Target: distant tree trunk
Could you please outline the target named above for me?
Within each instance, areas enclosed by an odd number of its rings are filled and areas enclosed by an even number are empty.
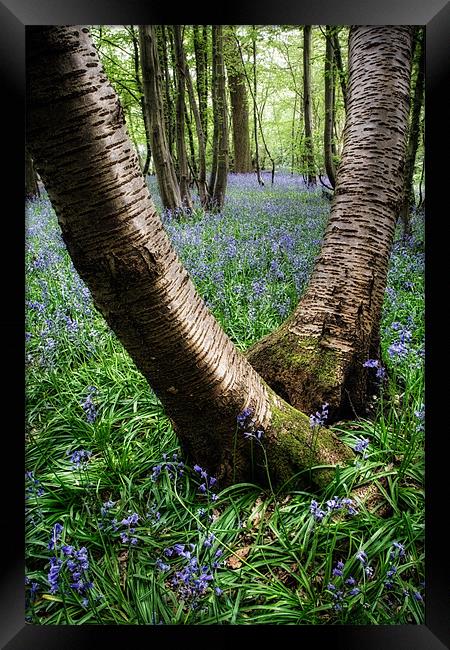
[[[168,27],[164,25],[155,26],[162,81],[164,85],[163,104],[165,123],[166,137],[168,144],[169,151],[175,167],[175,144],[176,140],[175,113],[175,104],[173,98],[173,89],[169,70],[168,49],[167,43],[170,37],[170,31]]]
[[[424,34],[423,28],[416,28],[415,43],[415,56],[417,63],[417,73],[414,88],[411,111],[410,123],[404,179],[404,188],[403,201],[400,210],[400,215],[403,225],[403,231],[404,237],[411,235],[411,225],[410,214],[411,208],[415,203],[414,187],[413,180],[415,164],[420,134],[420,115],[422,107],[424,95],[425,59]]]
[[[355,26],[350,30],[348,103],[342,157],[329,219],[320,253],[307,289],[293,314],[280,328],[257,343],[249,352],[247,357],[258,372],[276,392],[294,406],[310,414],[325,402],[329,402],[329,421],[356,413],[364,413],[370,370],[362,366],[369,357],[379,359],[379,326],[388,268],[402,188],[408,118],[411,53],[411,28],[407,26]]]
[[[181,198],[187,211],[192,211],[193,206],[189,188],[189,174],[188,163],[185,140],[185,80],[186,76],[185,67],[185,58],[184,54],[181,27],[180,25],[173,25],[173,31],[174,47],[176,62],[176,115],[177,151],[179,178],[179,182]]]
[[[27,148],[25,146],[25,195],[27,199],[29,199],[40,195],[36,172],[35,171],[33,161]]]
[[[257,84],[256,61],[256,47],[255,28],[253,25],[252,30],[252,43],[253,65],[253,90],[252,94],[253,104],[253,122],[254,130],[255,152],[255,168],[258,182],[262,187],[264,184],[261,175],[259,152],[258,135],[258,120],[257,97]]]
[[[226,56],[225,60],[227,68],[229,89],[230,93],[231,112],[233,131],[233,146],[234,160],[233,171],[237,173],[247,173],[252,171],[250,147],[249,126],[249,114],[246,81],[238,48],[237,47],[235,37],[235,28],[229,25],[225,33]]]
[[[333,156],[333,135],[334,113],[334,91],[335,83],[332,40],[333,32],[333,28],[327,25],[326,30],[326,45],[324,78],[325,88],[325,106],[324,129],[324,155],[325,167],[329,182],[334,190],[335,185],[336,171]]]
[[[207,205],[209,198],[209,194],[206,179],[206,139],[203,130],[203,126],[199,109],[195,97],[193,84],[189,69],[185,60],[186,84],[191,108],[194,118],[196,127],[198,146],[198,178],[197,180],[200,202],[203,208]]]
[[[223,208],[227,183],[228,165],[228,123],[226,99],[225,74],[223,51],[223,26],[214,24],[212,29],[213,55],[213,105],[214,127],[214,140],[213,167],[209,186],[210,194],[210,200],[209,205],[210,209],[219,211]]]
[[[153,158],[162,202],[165,209],[176,211],[182,210],[183,205],[173,163],[167,143],[161,85],[161,75],[157,45],[155,26],[151,25],[139,26],[142,74],[146,111],[151,129]]]
[[[345,109],[347,102],[347,89],[346,74],[343,65],[338,31],[335,27],[332,31],[333,53],[340,85]]]
[[[145,109],[145,104],[144,93],[140,75],[140,66],[139,45],[138,38],[135,32],[133,24],[130,27],[133,45],[134,55],[135,81],[140,97],[140,102],[144,126],[146,142],[146,156],[143,168],[143,173],[144,177],[148,174],[151,158],[151,138],[149,122],[147,112]]]
[[[305,161],[307,186],[314,186],[316,183],[316,178],[314,157],[313,144],[312,117],[311,86],[311,73],[310,69],[311,49],[311,26],[306,24],[303,28],[304,41],[303,54],[303,96],[305,128]]]
[[[184,110],[189,146],[190,157],[190,161],[188,164],[190,171],[189,185],[192,186],[192,182],[195,182],[198,186],[198,170],[194,140],[194,137],[192,127],[192,113],[189,113],[188,107],[186,103],[185,104]]]
[[[267,484],[266,458],[273,485],[292,480],[324,486],[334,477],[336,464],[344,464],[355,457],[329,429],[312,430],[307,416],[298,412],[280,399],[262,380],[231,342],[205,305],[176,254],[157,214],[127,135],[118,97],[104,74],[87,29],[81,26],[32,27],[27,30],[27,140],[56,212],[65,242],[76,269],[90,290],[95,304],[158,396],[173,425],[190,463],[197,463],[219,478],[221,486],[232,482],[253,479]],[[237,416],[248,408],[252,415],[242,417],[245,428],[237,428]],[[258,430],[263,432],[264,456],[255,434]],[[246,439],[243,431],[254,432],[255,441]]]
[[[196,83],[198,98],[198,105],[200,116],[205,147],[206,146],[208,131],[208,114],[207,110],[208,98],[208,33],[206,24],[200,32],[200,26],[193,25],[194,46],[196,67]]]

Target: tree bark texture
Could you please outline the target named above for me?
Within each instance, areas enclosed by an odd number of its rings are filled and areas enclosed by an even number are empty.
[[[162,81],[157,44],[155,26],[151,25],[139,26],[142,74],[146,110],[151,130],[153,158],[161,198],[164,208],[175,212],[183,210],[183,205],[176,175],[166,136],[165,121],[162,94]]]
[[[313,466],[343,464],[353,455],[327,428],[317,434],[310,427],[308,418],[285,403],[266,385],[247,361],[236,349],[207,308],[180,262],[157,214],[128,137],[118,98],[103,71],[87,28],[79,26],[27,27],[27,140],[56,212],[66,245],[77,270],[91,291],[95,304],[157,394],[173,424],[190,462],[196,462],[218,476],[223,484],[249,479],[252,473],[251,444],[236,428],[236,418],[246,407],[253,410],[253,426],[264,431],[264,445],[273,482],[283,483],[297,473]],[[312,480],[321,486],[331,479],[335,470],[321,467],[312,472]],[[260,447],[254,445],[255,479],[264,481],[265,473]]]
[[[179,183],[181,199],[185,210],[189,212],[192,211],[193,205],[189,187],[189,173],[188,162],[185,139],[185,81],[186,77],[182,33],[180,25],[173,25],[173,31],[174,47],[176,63],[176,136],[178,165]]]
[[[420,117],[424,96],[425,66],[425,53],[424,32],[423,28],[416,28],[416,41],[415,56],[417,63],[417,73],[414,86],[407,150],[405,169],[405,176],[403,200],[400,211],[400,215],[403,225],[404,236],[411,235],[410,209],[415,203],[414,187],[413,182],[415,164],[420,134]]]
[[[210,199],[209,204],[210,209],[219,211],[223,208],[227,183],[228,167],[228,121],[226,97],[225,72],[223,52],[223,27],[219,25],[212,25],[213,58],[213,116],[214,120],[213,165],[209,186]]]
[[[280,328],[257,343],[249,352],[247,358],[270,386],[297,408],[307,413],[313,412],[326,401],[330,404],[330,420],[363,411],[367,394],[368,371],[362,364],[369,358],[379,358],[378,342],[380,317],[395,226],[402,190],[409,101],[409,86],[411,55],[411,29],[406,26],[355,26],[350,31],[348,102],[343,151],[330,216],[321,250],[307,289],[294,313]]]
[[[336,174],[335,165],[333,157],[333,136],[334,114],[334,98],[335,80],[333,54],[333,45],[332,41],[333,33],[333,28],[326,25],[326,40],[325,63],[324,75],[325,93],[324,138],[324,154],[325,168],[330,185],[334,190],[336,179]]]
[[[27,148],[25,148],[25,195],[27,199],[33,198],[40,195],[39,187],[38,185],[36,173],[34,167],[33,161]]]
[[[232,25],[226,28],[225,37],[225,59],[227,70],[230,97],[233,139],[233,171],[236,173],[248,173],[252,171],[250,146],[249,127],[249,110],[246,83],[246,78],[242,66],[240,54],[236,44],[235,35],[235,29]]]
[[[303,28],[304,43],[303,52],[303,103],[305,126],[305,139],[304,143],[305,149],[305,174],[308,186],[314,186],[316,183],[316,179],[313,144],[312,113],[311,84],[311,26],[306,24]]]

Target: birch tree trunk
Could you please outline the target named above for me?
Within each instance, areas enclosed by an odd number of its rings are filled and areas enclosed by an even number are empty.
[[[189,185],[189,174],[188,163],[185,139],[185,84],[186,76],[182,34],[180,25],[174,25],[173,30],[174,46],[176,62],[176,131],[177,152],[179,175],[179,183],[181,199],[185,210],[191,213],[193,206],[192,199],[190,194]]]
[[[228,122],[226,96],[225,73],[223,50],[223,27],[219,25],[212,25],[213,56],[213,105],[214,127],[213,150],[213,166],[209,186],[210,198],[208,208],[219,211],[223,208],[227,183],[228,167]]]
[[[306,24],[303,28],[304,41],[303,54],[303,102],[305,126],[305,161],[307,185],[313,187],[316,183],[316,179],[313,144],[312,113],[311,86],[311,65],[310,61],[311,57],[311,26]]]
[[[167,142],[162,94],[161,73],[157,45],[155,26],[148,25],[139,27],[139,32],[143,85],[146,110],[151,130],[154,164],[161,198],[164,208],[175,212],[184,210],[174,166]]]
[[[404,191],[403,200],[400,210],[400,215],[403,225],[403,232],[405,237],[411,234],[411,227],[410,214],[411,208],[415,203],[414,187],[413,183],[414,171],[420,133],[420,115],[423,103],[424,94],[425,70],[425,52],[424,33],[423,29],[416,28],[416,48],[417,72],[414,87],[411,111],[411,115],[408,139],[405,169]]]
[[[325,91],[325,108],[324,131],[324,157],[326,173],[331,186],[334,189],[336,181],[336,171],[333,156],[333,136],[334,114],[334,96],[335,82],[332,39],[333,37],[333,28],[326,25],[326,40],[325,63],[324,75]]]
[[[235,37],[235,30],[234,26],[228,26],[225,35],[226,54],[225,59],[227,70],[231,109],[233,142],[233,171],[236,173],[248,173],[252,171],[250,147],[249,126],[249,113],[247,92],[246,85],[246,78],[243,70],[239,51],[236,44]]]
[[[237,428],[236,419],[246,408],[251,409],[253,422],[245,421],[246,429],[265,431],[262,438],[273,483],[284,483],[297,474],[318,465],[326,465],[302,476],[322,486],[334,476],[334,465],[347,462],[353,455],[327,428],[318,432],[310,429],[309,418],[284,402],[269,388],[234,346],[206,307],[171,244],[156,212],[127,134],[120,103],[102,68],[87,28],[80,26],[27,27],[27,140],[56,212],[66,246],[78,272],[90,289],[95,304],[157,394],[173,424],[190,462],[196,462],[218,476],[222,484],[249,479],[252,475],[252,440],[247,440]],[[266,477],[265,458],[260,445],[254,444],[255,479],[264,482]]]
[[[369,358],[379,358],[379,325],[390,254],[403,186],[406,137],[408,121],[411,56],[411,29],[407,26],[355,26],[350,30],[348,99],[343,151],[329,221],[325,232],[323,244],[307,289],[294,313],[280,328],[257,343],[249,352],[247,358],[268,384],[295,407],[307,413],[314,412],[323,402],[329,402],[329,421],[364,411],[367,394],[368,370],[362,364]]]

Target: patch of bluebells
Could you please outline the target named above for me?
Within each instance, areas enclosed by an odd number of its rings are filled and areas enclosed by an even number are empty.
[[[168,455],[163,453],[163,462],[152,467],[151,481],[157,482],[160,478],[163,472],[168,476],[172,482],[184,476],[185,465],[178,457],[178,453],[173,453],[171,462],[168,459]]]
[[[259,187],[253,174],[232,174],[228,176],[227,197],[223,211],[215,214],[207,212],[199,218],[177,221],[166,213],[162,216],[167,233],[200,293],[228,333],[241,344],[249,345],[281,323],[297,303],[307,283],[319,248],[330,207],[319,190],[306,190],[303,179],[298,176],[279,173],[273,186],[269,182],[264,189]],[[160,201],[155,179],[149,177],[148,182],[156,203]],[[237,306],[236,299],[238,286],[240,292]]]
[[[333,498],[326,501],[326,509],[321,508],[317,501],[313,499],[311,502],[309,509],[313,517],[316,522],[322,522],[325,518],[329,518],[334,514],[338,512],[354,516],[358,514],[358,512],[355,506],[355,502],[349,498],[342,498],[335,496]]]
[[[66,451],[66,455],[70,456],[70,460],[73,469],[85,468],[92,455],[91,451],[83,449],[79,449],[72,452],[68,450]]]
[[[379,360],[373,359],[369,359],[363,363],[363,367],[370,368],[376,368],[376,377],[381,380],[385,379],[386,373],[386,372],[384,368],[381,364]]]
[[[25,608],[28,609],[34,605],[36,598],[37,593],[41,588],[38,582],[31,580],[27,575],[25,578],[25,586],[27,587],[26,592],[26,597]]]
[[[116,510],[117,501],[108,500],[101,505],[100,512],[101,518],[98,524],[98,528],[107,534],[109,534],[114,538],[119,538],[121,543],[133,546],[138,545],[138,539],[135,534],[137,525],[140,518],[138,513],[129,511],[127,516],[123,517],[119,522]]]
[[[199,493],[206,496],[208,500],[213,502],[218,499],[218,495],[211,489],[217,485],[217,480],[215,477],[211,476],[201,467],[197,463],[193,467],[194,472],[199,475],[199,478],[201,482],[198,487]]]
[[[261,426],[257,426],[257,422],[255,418],[252,417],[254,412],[251,408],[245,408],[242,412],[238,414],[237,418],[237,422],[238,428],[242,431],[244,438],[255,440],[261,442],[264,435],[264,430]]]
[[[178,543],[164,549],[165,559],[157,558],[155,564],[156,569],[162,573],[171,572],[171,576],[166,579],[166,585],[171,587],[175,592],[180,600],[184,602],[184,606],[191,610],[197,610],[206,595],[214,593],[219,597],[223,592],[216,583],[216,572],[221,566],[220,558],[222,554],[221,549],[211,550],[215,536],[209,532],[200,549],[194,544],[182,544]],[[201,548],[206,549],[207,557],[200,561]],[[172,565],[168,563],[167,559],[176,560]],[[181,557],[182,564],[181,569],[178,561]]]
[[[50,564],[47,579],[51,594],[55,594],[62,591],[64,584],[68,583],[71,590],[82,597],[82,605],[87,607],[88,603],[88,592],[93,589],[94,585],[88,578],[89,562],[87,549],[84,546],[78,549],[71,545],[60,545],[60,540],[63,529],[63,527],[60,523],[56,523],[53,528],[50,540],[47,548],[54,551],[54,555],[50,557]]]
[[[133,546],[138,545],[138,538],[133,534],[137,531],[135,527],[139,520],[139,515],[136,513],[132,513],[127,517],[123,518],[118,524],[126,528],[118,533],[122,544],[129,544]]]
[[[360,589],[357,585],[357,582],[353,576],[349,576],[348,578],[344,579],[345,563],[339,560],[332,569],[332,574],[331,581],[327,584],[326,589],[331,596],[334,602],[333,607],[334,611],[341,611],[351,603],[351,597],[356,596],[360,593]]]
[[[28,471],[25,473],[26,485],[25,489],[26,497],[28,500],[31,496],[38,497],[42,496],[44,494],[44,490],[39,480],[35,476],[33,471]]]
[[[97,419],[98,413],[97,407],[92,398],[99,390],[94,386],[90,386],[87,390],[87,395],[84,401],[81,405],[85,415],[87,422],[92,423]]]

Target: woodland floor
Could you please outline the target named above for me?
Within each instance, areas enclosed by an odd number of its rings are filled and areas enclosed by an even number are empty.
[[[324,492],[313,494],[293,489],[288,495],[265,492],[253,484],[239,484],[222,490],[203,477],[200,472],[184,464],[177,441],[161,405],[92,304],[90,294],[73,269],[47,197],[27,202],[26,439],[26,619],[36,624],[385,624],[424,623],[424,271],[423,214],[414,215],[413,236],[404,243],[398,234],[392,255],[382,319],[382,357],[371,371],[382,375],[379,394],[372,401],[373,418],[335,424],[336,433],[358,453],[356,463],[340,472]],[[164,215],[164,222],[172,240],[206,302],[236,345],[243,350],[280,324],[291,313],[308,281],[331,205],[320,189],[307,190],[299,177],[279,174],[271,187],[269,174],[264,187],[258,186],[254,175],[230,175],[224,214],[204,214],[199,210],[182,222]],[[389,508],[389,516],[381,518],[350,497],[354,487],[367,483],[379,484]],[[149,178],[152,195],[160,208],[155,178]]]

